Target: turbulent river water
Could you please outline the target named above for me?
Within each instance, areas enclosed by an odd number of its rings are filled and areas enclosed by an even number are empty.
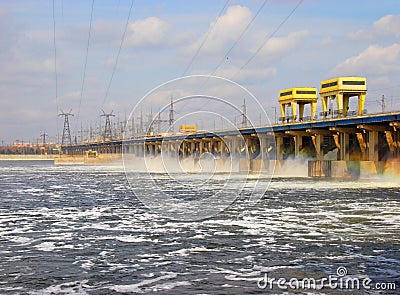
[[[115,294],[128,293],[165,294],[262,294],[270,293],[349,294],[400,293],[400,183],[392,179],[341,181],[314,180],[306,178],[277,178],[261,180],[270,183],[268,189],[255,206],[248,206],[240,199],[221,212],[206,219],[190,221],[172,220],[147,208],[134,195],[121,167],[58,166],[35,162],[1,162],[0,170],[0,294]],[[328,284],[324,278],[350,278],[361,281],[370,280],[368,286],[351,289]],[[148,193],[148,180],[139,173],[131,177],[136,195]],[[290,281],[314,278],[321,288],[294,288]],[[174,195],[178,207],[181,189],[172,187],[169,182],[167,189]],[[153,176],[159,183],[164,181],[166,175],[161,174]],[[377,291],[378,287],[393,288],[392,283],[398,290]],[[223,181],[223,174],[212,183]],[[275,283],[266,284],[266,276]]]

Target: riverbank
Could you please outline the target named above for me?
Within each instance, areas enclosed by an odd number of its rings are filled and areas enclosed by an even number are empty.
[[[0,155],[0,161],[19,161],[17,160],[25,161],[29,160],[30,161],[54,161],[54,158],[59,156],[57,155],[22,155],[6,154],[4,155]]]

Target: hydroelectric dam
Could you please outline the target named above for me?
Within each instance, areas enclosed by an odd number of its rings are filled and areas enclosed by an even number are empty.
[[[316,113],[318,97],[317,87],[301,87],[285,89],[279,92],[280,114],[279,123],[266,126],[255,126],[226,130],[164,134],[154,134],[141,137],[80,144],[63,145],[59,157],[55,159],[55,164],[106,164],[123,161],[133,167],[151,169],[158,160],[165,171],[169,173],[168,163],[173,162],[184,171],[203,171],[205,163],[210,160],[212,164],[210,169],[216,172],[246,172],[272,174],[279,174],[282,169],[292,170],[296,167],[301,167],[304,176],[314,177],[349,178],[369,177],[380,174],[387,175],[398,175],[400,171],[400,112],[366,114],[364,107],[366,95],[366,79],[361,77],[341,77],[321,82],[319,94],[321,98],[322,110],[318,120]],[[358,99],[357,110],[349,111],[349,99],[354,97]],[[311,116],[304,117],[304,105],[310,105]],[[337,108],[331,109],[333,100]]]

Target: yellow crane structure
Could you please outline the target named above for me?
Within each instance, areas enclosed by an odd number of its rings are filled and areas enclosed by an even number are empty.
[[[295,87],[297,88],[292,88],[281,90],[279,94],[279,100],[281,115],[282,124],[286,119],[290,119],[292,121],[297,121],[297,104],[299,107],[299,121],[303,120],[304,111],[304,107],[307,103],[311,105],[311,120],[314,120],[316,114],[316,110],[318,97],[317,88],[309,87]],[[291,107],[292,111],[292,118],[286,117],[286,108],[287,106]]]
[[[365,77],[340,77],[328,80],[322,81],[320,84],[320,94],[322,102],[322,107],[324,119],[328,116],[328,101],[336,99],[337,105],[338,117],[346,117],[347,115],[349,104],[349,98],[354,96],[358,96],[358,115],[362,115],[364,110],[364,106],[367,89]],[[329,110],[331,112],[333,110]]]

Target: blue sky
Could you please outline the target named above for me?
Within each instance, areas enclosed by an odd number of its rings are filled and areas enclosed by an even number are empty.
[[[343,75],[355,75],[366,76],[368,80],[367,106],[370,112],[380,110],[378,101],[383,93],[387,97],[388,109],[400,109],[400,6],[398,1],[329,1],[305,0],[283,25],[279,26],[299,2],[295,0],[245,1],[210,0],[194,1],[135,1],[117,64],[116,59],[131,4],[130,0],[94,1],[92,25],[89,42],[85,80],[83,77],[88,38],[92,1],[76,1],[54,0],[55,9],[58,93],[56,98],[54,63],[53,16],[53,1],[4,1],[0,2],[0,69],[0,140],[7,142],[36,140],[41,129],[54,138],[62,130],[62,120],[56,118],[59,110],[72,110],[75,115],[71,120],[72,129],[100,124],[101,109],[114,112],[121,120],[133,110],[137,102],[150,90],[160,84],[183,75],[212,74],[233,80],[250,90],[258,100],[272,122],[279,89],[297,86],[309,86],[318,87],[321,80]],[[238,94],[234,88],[207,81],[204,91],[202,82],[191,89],[181,83],[175,83],[144,100],[140,107],[141,112],[156,111],[167,103],[171,94],[176,98],[201,91],[220,96],[238,106],[242,105],[243,93]],[[228,110],[194,100],[181,106],[180,115],[205,106],[233,120]],[[248,112],[257,122],[261,110],[249,102]],[[184,123],[193,123],[187,115]],[[115,70],[111,85],[110,80],[115,65]],[[137,120],[139,107],[134,113]],[[258,16],[254,17],[263,4]]]

